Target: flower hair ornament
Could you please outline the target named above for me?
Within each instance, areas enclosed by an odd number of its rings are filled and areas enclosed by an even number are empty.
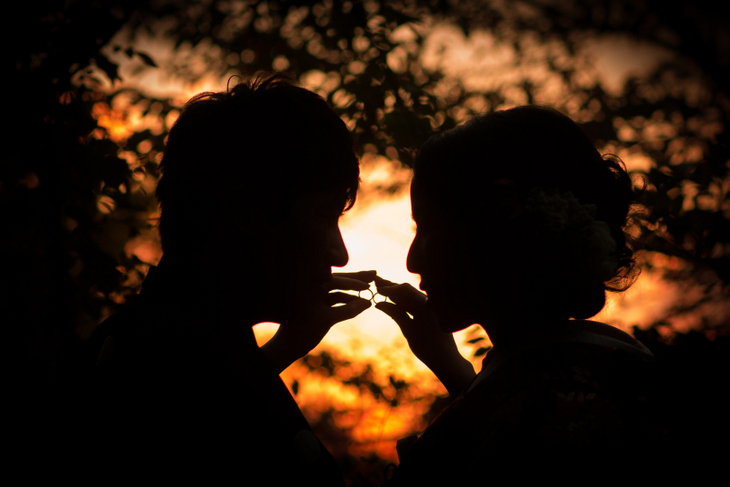
[[[602,283],[613,278],[618,266],[617,245],[606,222],[595,219],[596,207],[591,204],[583,204],[570,192],[550,191],[535,188],[529,191],[524,208],[524,212],[535,229],[538,242],[537,257],[546,263],[555,262],[558,256],[563,255],[569,264],[571,277],[579,282]]]

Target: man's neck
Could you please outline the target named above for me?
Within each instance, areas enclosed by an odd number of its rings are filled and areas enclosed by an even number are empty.
[[[143,290],[157,298],[179,307],[183,313],[188,309],[193,313],[203,313],[215,319],[250,327],[257,323],[256,316],[256,294],[246,280],[236,276],[235,269],[223,266],[216,268],[212,267],[210,261],[203,263],[197,262],[193,259],[171,253],[166,253],[145,283]]]

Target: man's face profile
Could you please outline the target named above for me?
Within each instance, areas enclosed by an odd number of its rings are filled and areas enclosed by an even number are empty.
[[[161,168],[162,174],[156,191],[162,208],[159,227],[166,256],[188,256],[198,261],[207,285],[223,289],[230,302],[243,303],[259,321],[278,321],[310,302],[327,302],[332,267],[345,266],[348,256],[338,225],[339,216],[354,203],[359,181],[359,165],[352,148],[352,138],[345,124],[320,96],[277,76],[240,83],[221,93],[201,93],[188,102],[170,132]],[[199,177],[202,164],[216,171],[223,177],[214,181]]]
[[[300,307],[324,301],[329,290],[329,284],[332,278],[332,267],[342,267],[347,264],[349,257],[338,223],[344,206],[339,195],[333,193],[309,192],[297,197],[285,217],[279,221],[269,226],[267,231],[258,236],[259,243],[258,247],[260,255],[252,256],[260,262],[262,285],[273,299],[268,307],[279,316],[273,316],[271,321],[278,321]]]

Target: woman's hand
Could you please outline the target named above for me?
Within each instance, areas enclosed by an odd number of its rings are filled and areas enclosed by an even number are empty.
[[[378,293],[391,299],[392,303],[384,302],[378,303],[375,307],[389,316],[398,324],[412,351],[421,361],[431,369],[448,390],[451,396],[455,396],[465,389],[476,375],[470,362],[463,358],[456,345],[453,334],[442,331],[435,316],[426,305],[427,296],[408,284],[397,284],[377,276],[374,279]]]
[[[371,306],[371,302],[358,296],[340,292],[330,292],[325,296],[325,300],[320,302],[314,301],[301,311],[295,322],[282,322],[276,333],[261,349],[278,374],[285,369],[295,361],[304,356],[318,345],[333,325],[353,318]],[[330,289],[357,291],[361,291],[369,288],[369,284],[376,277],[376,271],[361,271],[353,273],[333,273]]]

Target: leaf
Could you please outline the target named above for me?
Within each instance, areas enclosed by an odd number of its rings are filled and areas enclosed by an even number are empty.
[[[137,54],[142,60],[146,65],[153,67],[158,67],[158,66],[151,57],[147,54],[143,52],[137,51]]]
[[[378,385],[372,382],[366,385],[371,394],[376,398],[383,396],[383,392],[382,388]]]
[[[112,62],[104,56],[100,56],[96,61],[96,65],[107,75],[112,82],[116,79],[121,80],[118,74],[118,65]]]
[[[493,347],[489,346],[487,347],[481,347],[474,352],[474,357],[478,357],[486,355],[489,350]]]

